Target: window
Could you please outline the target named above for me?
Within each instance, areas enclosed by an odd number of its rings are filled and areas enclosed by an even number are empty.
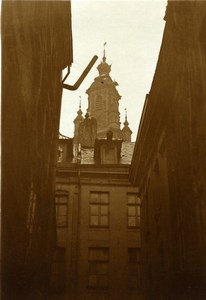
[[[137,194],[127,194],[127,207],[128,215],[127,213],[128,219],[128,224],[127,224],[129,228],[133,228],[141,226],[140,225],[140,199]]]
[[[102,108],[102,97],[101,96],[97,96],[96,99],[96,108],[95,106],[96,110],[101,110]]]
[[[55,198],[56,206],[56,226],[59,227],[66,227],[67,225],[67,215],[68,197],[68,192],[64,191],[57,191],[56,194]]]
[[[54,254],[53,261],[51,266],[51,270],[50,287],[53,292],[61,292],[64,290],[65,286],[66,273],[65,262],[65,248],[57,247],[55,252]]]
[[[90,195],[90,226],[97,227],[108,227],[109,225],[109,193],[105,192],[91,192]]]
[[[101,163],[104,164],[117,164],[118,162],[118,157],[116,144],[115,146],[109,146],[108,148],[108,145],[102,145],[101,148]]]
[[[140,248],[129,248],[128,251],[128,289],[132,290],[136,290],[140,288]]]
[[[109,266],[109,248],[103,247],[99,248],[95,247],[96,248],[89,248],[89,255],[88,259],[89,263],[89,277],[88,284],[89,288],[96,289],[107,289],[108,287]]]

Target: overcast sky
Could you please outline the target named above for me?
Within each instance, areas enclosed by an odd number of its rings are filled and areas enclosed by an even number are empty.
[[[119,85],[117,88],[121,96],[120,103],[121,122],[124,123],[124,109],[127,108],[128,119],[130,128],[133,132],[131,140],[135,141],[142,110],[146,94],[149,92],[154,74],[160,48],[165,23],[164,18],[167,2],[166,0],[156,1],[135,0],[121,1],[117,0],[113,1],[106,0],[102,1],[92,0],[72,0],[73,55],[74,61],[71,68],[71,72],[65,83],[74,84],[93,56],[98,55],[98,60],[80,87],[77,91],[69,91],[64,89],[62,103],[60,127],[60,133],[73,138],[74,127],[73,121],[76,116],[79,103],[79,96],[81,96],[83,114],[85,114],[88,104],[86,91],[98,74],[97,67],[103,55],[103,44],[107,41],[106,50],[106,56],[108,64],[113,64],[110,75],[112,79],[117,81]]]

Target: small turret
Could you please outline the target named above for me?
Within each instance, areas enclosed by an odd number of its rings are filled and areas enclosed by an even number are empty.
[[[77,116],[74,120],[73,123],[74,121],[74,141],[75,143],[78,142],[78,135],[80,122],[81,124],[84,120],[84,117],[82,115],[83,113],[81,109],[81,96],[78,98],[80,98],[79,103],[79,110],[77,112]]]
[[[131,142],[131,136],[132,132],[130,128],[129,129],[129,124],[127,118],[127,110],[125,107],[125,120],[124,124],[123,122],[124,126],[122,130],[122,135],[123,141],[127,142]]]

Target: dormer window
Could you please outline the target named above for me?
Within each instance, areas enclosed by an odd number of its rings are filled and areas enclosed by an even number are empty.
[[[117,164],[119,163],[121,150],[122,140],[113,139],[113,133],[112,131],[108,131],[107,134],[107,139],[97,139],[95,142],[94,157],[97,163],[104,164]]]

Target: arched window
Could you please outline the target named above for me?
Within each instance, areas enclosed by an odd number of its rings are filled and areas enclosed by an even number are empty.
[[[95,106],[96,110],[101,110],[102,108],[102,97],[101,96],[97,96],[96,99],[96,108]]]

